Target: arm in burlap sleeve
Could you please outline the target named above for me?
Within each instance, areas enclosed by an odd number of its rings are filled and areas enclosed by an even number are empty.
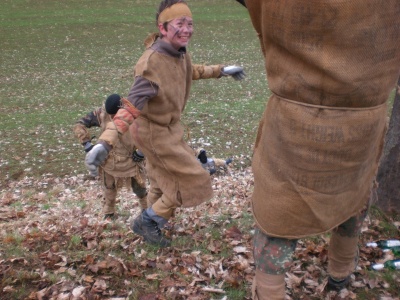
[[[217,78],[221,77],[221,69],[225,66],[223,65],[212,65],[208,66],[204,65],[193,64],[192,67],[192,80],[205,79],[213,78]]]
[[[89,113],[84,117],[77,121],[73,127],[74,136],[78,139],[81,144],[83,144],[91,140],[90,134],[87,128],[94,127],[99,127],[101,123],[100,118],[100,114],[102,110],[102,108],[101,107]]]
[[[113,117],[113,122],[109,122],[106,127],[106,128],[99,138],[100,141],[103,141],[112,146],[114,146],[118,139],[118,134],[122,134],[128,131],[129,127],[133,122],[140,114],[140,111],[132,104],[126,99],[122,98],[121,100],[122,106],[118,111],[114,118]]]

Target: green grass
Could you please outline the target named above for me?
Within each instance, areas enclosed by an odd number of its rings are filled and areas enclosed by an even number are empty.
[[[393,225],[388,218],[387,214],[383,213],[377,206],[373,205],[372,205],[369,211],[369,215],[370,217],[376,219],[384,221],[380,223],[381,228],[380,229],[380,230],[384,235],[389,236],[395,236],[399,234],[399,229],[394,226]],[[393,211],[391,218],[395,221],[399,222],[400,220],[400,216],[394,212]]]
[[[2,156],[0,160],[0,182],[51,173],[57,176],[74,175],[86,172],[83,163],[84,154],[81,147],[74,138],[71,129],[76,120],[102,103],[110,93],[127,94],[133,81],[132,69],[143,50],[143,41],[147,34],[155,30],[154,19],[158,1],[93,1],[53,1],[3,0],[0,8],[1,46],[0,60],[2,65],[0,72],[0,127]],[[259,120],[269,95],[259,43],[246,10],[231,0],[218,1],[198,0],[190,2],[194,16],[195,32],[189,48],[194,63],[214,64],[218,63],[243,65],[248,78],[240,83],[228,78],[194,82],[191,97],[182,120],[187,126],[191,145],[203,145],[210,154],[221,157],[235,157],[233,167],[249,166],[256,132]]]
[[[0,133],[2,137],[0,144],[3,153],[0,163],[2,180],[20,179],[26,176],[39,176],[49,173],[59,176],[85,173],[83,162],[84,153],[72,133],[72,126],[75,121],[101,104],[110,93],[119,93],[126,96],[133,81],[132,74],[133,66],[143,51],[143,41],[147,34],[155,31],[154,18],[159,1],[70,1],[66,2],[48,1],[6,1],[1,2],[0,23],[2,30],[0,37],[2,67],[0,71]],[[268,96],[268,91],[260,48],[246,10],[231,1],[202,1],[191,1],[195,25],[195,32],[189,48],[194,63],[222,64],[238,64],[244,67],[247,74],[246,80],[239,83],[229,78],[199,81],[194,83],[190,100],[182,120],[189,128],[192,145],[205,144],[209,153],[220,157],[241,156],[244,165],[249,165],[256,128]]]
[[[70,249],[74,249],[78,248],[82,241],[81,238],[81,236],[77,235],[72,235],[70,239],[69,246]]]

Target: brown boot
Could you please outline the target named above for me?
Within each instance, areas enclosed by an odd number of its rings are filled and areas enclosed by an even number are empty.
[[[285,296],[285,275],[283,274],[276,275],[264,273],[256,269],[255,275],[253,280],[252,293],[252,300],[284,300]]]

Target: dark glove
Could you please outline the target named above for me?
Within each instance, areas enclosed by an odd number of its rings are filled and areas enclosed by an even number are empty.
[[[91,176],[96,177],[94,176],[98,176],[98,166],[99,166],[104,162],[108,155],[108,150],[101,144],[96,144],[92,149],[92,150],[87,153],[85,159],[85,164]]]
[[[242,67],[238,66],[227,66],[222,68],[221,72],[223,76],[231,76],[236,80],[240,80],[244,79],[246,75]]]
[[[142,152],[138,149],[133,152],[132,157],[133,161],[138,162],[142,162],[145,158]]]
[[[92,141],[88,141],[81,144],[84,146],[84,150],[86,153],[90,151],[95,146],[90,142]]]
[[[202,164],[208,163],[207,162],[207,158],[206,151],[203,149],[201,149],[197,157]]]
[[[245,1],[246,0],[235,0],[241,4],[245,7],[247,7]]]

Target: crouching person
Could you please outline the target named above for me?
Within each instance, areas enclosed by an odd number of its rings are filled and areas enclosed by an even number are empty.
[[[205,149],[201,148],[196,148],[195,150],[194,148],[195,155],[200,163],[201,163],[202,167],[206,170],[212,175],[216,173],[218,169],[219,170],[224,169],[222,170],[227,171],[228,167],[228,165],[232,162],[232,158],[225,159],[215,158],[214,157],[210,158],[207,155],[207,153]]]
[[[135,195],[139,198],[139,205],[142,210],[147,208],[147,197],[145,163],[144,155],[136,148],[132,139],[131,135],[128,133],[119,136],[115,145],[106,157],[103,163],[95,167],[89,169],[91,176],[100,176],[100,180],[103,188],[103,205],[102,212],[105,218],[116,218],[116,203],[117,191],[125,183],[127,188],[132,190]],[[101,131],[103,132],[121,106],[121,96],[114,94],[108,97],[103,106],[96,109],[77,121],[73,129],[75,137],[79,139],[84,148],[86,155],[85,163],[91,165],[93,160],[98,152],[98,146],[91,143],[91,138],[87,128],[96,127],[101,127]]]

